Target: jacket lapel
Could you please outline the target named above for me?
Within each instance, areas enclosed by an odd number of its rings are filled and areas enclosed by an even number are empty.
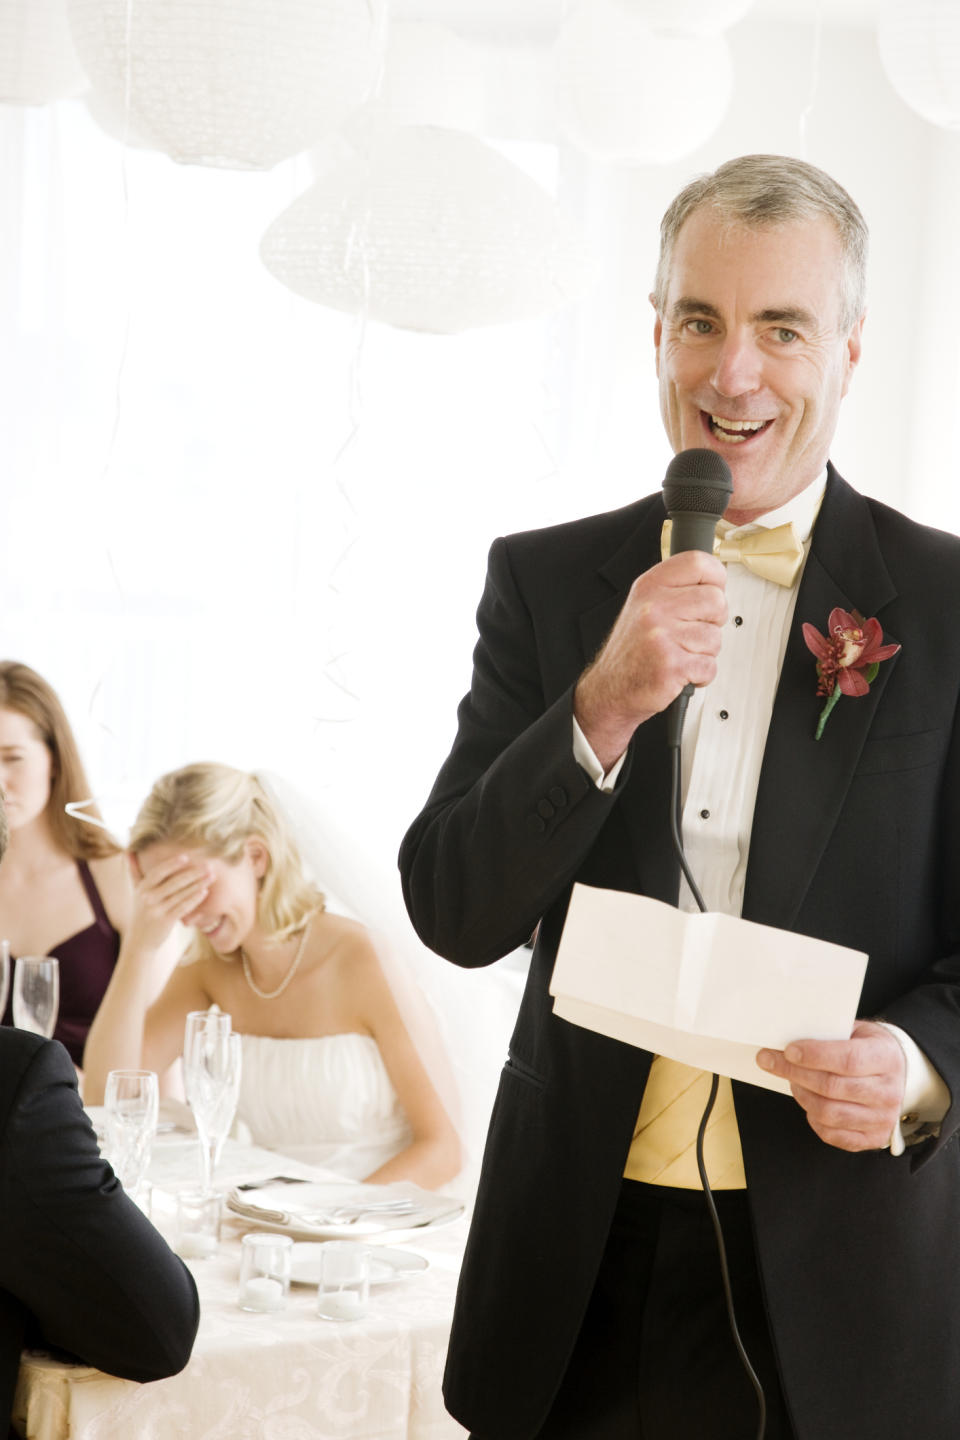
[[[867,696],[839,700],[819,741],[813,737],[824,699],[816,696],[815,660],[803,641],[801,626],[806,620],[824,633],[830,611],[837,606],[877,617],[897,594],[880,551],[868,504],[829,467],[828,485],[801,582],[766,745],[753,822],[743,912],[745,918],[787,929],[793,925],[840,813],[861,752],[897,656],[882,664]],[[895,643],[897,638],[885,631],[884,641]]]

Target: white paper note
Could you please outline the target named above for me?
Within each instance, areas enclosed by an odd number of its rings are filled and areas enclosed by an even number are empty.
[[[868,957],[863,952],[714,912],[689,914],[646,896],[576,885],[573,891],[550,988],[555,1014],[578,1025],[705,1070],[789,1093],[789,1085],[757,1067],[754,1055],[762,1047],[781,1049],[800,1038],[845,1039],[854,1023]]]

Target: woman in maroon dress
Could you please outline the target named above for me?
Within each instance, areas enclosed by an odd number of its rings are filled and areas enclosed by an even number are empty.
[[[113,972],[130,909],[132,886],[123,854],[105,830],[68,815],[67,802],[89,800],[91,793],[73,734],[57,695],[44,679],[27,666],[12,660],[0,662],[0,787],[4,791],[10,834],[6,859],[0,871],[0,937],[9,941],[12,962],[17,955],[50,955],[59,958],[61,1003],[54,1036],[64,1044],[79,1070],[88,1029]],[[13,1023],[9,1002],[2,1021]]]

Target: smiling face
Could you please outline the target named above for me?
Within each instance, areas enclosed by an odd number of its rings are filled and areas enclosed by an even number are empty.
[[[0,709],[0,787],[4,792],[9,830],[14,832],[37,820],[46,810],[50,796],[53,768],[51,753],[35,723],[17,710]]]
[[[258,911],[259,882],[266,869],[266,850],[259,838],[253,837],[245,842],[244,850],[239,859],[233,862],[211,854],[203,848],[165,840],[148,845],[138,852],[137,858],[141,872],[145,877],[156,867],[185,856],[190,865],[201,867],[207,872],[210,887],[200,905],[182,918],[182,923],[200,931],[217,954],[228,956],[260,934]]]
[[[662,419],[674,451],[707,447],[723,455],[733,473],[734,493],[726,518],[740,525],[782,505],[809,485],[824,469],[842,401],[860,354],[861,319],[847,332],[841,328],[843,256],[837,231],[825,216],[755,229],[724,220],[713,208],[697,209],[681,228],[673,250],[663,310],[654,324]]]

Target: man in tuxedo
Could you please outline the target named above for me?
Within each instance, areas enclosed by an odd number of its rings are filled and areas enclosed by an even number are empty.
[[[945,1440],[960,1428],[960,1302],[953,1276],[960,1257],[960,883],[960,627],[960,543],[853,491],[829,464],[829,444],[861,350],[867,227],[849,194],[817,168],[782,156],[744,156],[686,187],[665,214],[653,307],[662,418],[675,451],[706,447],[728,460],[734,484],[716,555],[663,549],[660,492],[615,512],[496,541],[490,554],[471,689],[460,706],[457,738],[399,857],[409,912],[424,942],[461,966],[487,965],[537,932],[530,973],[493,1113],[451,1338],[444,1392],[449,1409],[481,1440],[746,1440],[757,1433],[758,1400],[730,1332],[717,1248],[694,1152],[711,1077],[556,1018],[547,989],[574,881],[695,908],[671,847],[667,710],[687,681],[696,687],[683,736],[683,843],[708,908],[863,950],[869,957],[858,1020],[848,1041],[797,1041],[757,1062],[790,1084],[791,1095],[722,1079],[703,1148],[724,1234],[739,1335],[765,1394],[767,1440],[901,1440],[906,1431]],[[801,627],[825,632],[834,617],[820,673]],[[842,672],[845,690],[816,739],[824,699]],[[882,637],[884,659],[857,668]]]
[[[121,1187],[110,1166],[100,1156],[93,1128],[80,1103],[73,1063],[60,1043],[11,1027],[0,1027],[0,1210],[4,1235],[0,1249],[0,1425],[6,1426],[12,1407],[21,1351],[24,1345],[61,1350],[83,1362],[124,1378],[146,1382],[178,1373],[188,1362],[199,1322],[199,1301],[192,1275]],[[7,823],[0,792],[0,859],[6,847]]]

